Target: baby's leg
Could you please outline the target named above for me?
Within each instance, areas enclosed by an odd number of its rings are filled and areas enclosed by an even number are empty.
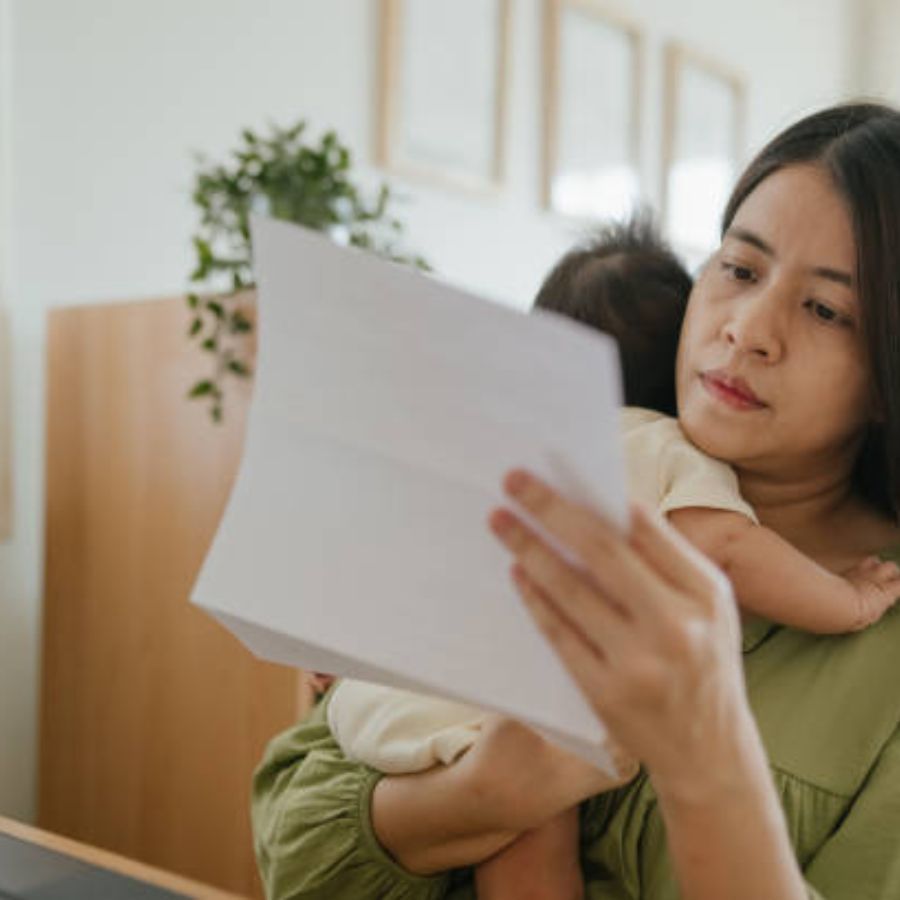
[[[540,826],[524,833],[511,844],[476,868],[475,879],[478,900],[583,900],[584,889],[579,857],[579,830],[578,807],[573,807]]]

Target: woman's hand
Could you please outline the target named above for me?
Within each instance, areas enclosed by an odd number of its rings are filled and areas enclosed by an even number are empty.
[[[615,739],[645,764],[659,801],[673,864],[684,900],[800,900],[807,895],[757,730],[746,698],[740,661],[737,611],[728,580],[672,529],[639,507],[634,507],[628,535],[622,535],[594,513],[565,500],[535,477],[514,471],[506,478],[507,493],[552,537],[577,555],[584,568],[573,567],[512,512],[498,509],[491,517],[492,528],[515,557],[514,580],[531,613]]]
[[[744,689],[739,650],[739,621],[730,585],[725,576],[666,524],[639,507],[633,508],[630,532],[626,536],[591,511],[567,501],[533,475],[517,470],[506,478],[507,495],[551,536],[577,555],[584,568],[568,563],[519,517],[504,508],[492,513],[491,528],[515,558],[512,578],[533,617],[616,740],[646,766],[658,792],[695,799],[708,791],[733,786],[716,782],[735,770],[721,763],[749,740],[758,744]]]

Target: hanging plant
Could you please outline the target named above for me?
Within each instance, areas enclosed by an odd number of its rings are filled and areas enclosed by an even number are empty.
[[[375,252],[384,257],[428,269],[422,257],[404,254],[397,245],[404,226],[388,211],[393,198],[389,187],[385,184],[368,200],[350,177],[351,153],[332,130],[324,134],[318,142],[305,142],[306,122],[301,121],[288,129],[272,125],[267,136],[245,129],[227,164],[212,164],[201,157],[191,198],[200,211],[200,224],[192,239],[196,262],[190,278],[194,289],[186,296],[191,316],[188,335],[209,358],[210,373],[193,384],[187,396],[206,402],[213,420],[219,422],[223,416],[226,384],[229,378],[249,378],[252,373],[251,344],[254,325],[248,310],[248,293],[253,287],[249,217],[254,212],[293,222],[327,233],[337,241]]]

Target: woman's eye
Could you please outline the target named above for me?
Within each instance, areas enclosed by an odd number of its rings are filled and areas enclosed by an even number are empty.
[[[813,316],[823,322],[845,325],[852,324],[851,320],[830,307],[818,301],[810,299],[806,302],[806,306],[811,312]]]
[[[756,280],[755,272],[749,267],[737,264],[726,262],[722,262],[721,267],[732,280],[743,282],[752,282]]]

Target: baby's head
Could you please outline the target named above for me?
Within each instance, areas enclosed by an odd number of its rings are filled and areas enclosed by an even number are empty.
[[[677,258],[661,239],[648,215],[641,214],[624,223],[609,225],[564,256],[546,278],[534,301],[534,308],[554,311],[610,334],[618,341],[623,373],[625,403],[676,415],[675,361],[680,330],[693,280]]]

